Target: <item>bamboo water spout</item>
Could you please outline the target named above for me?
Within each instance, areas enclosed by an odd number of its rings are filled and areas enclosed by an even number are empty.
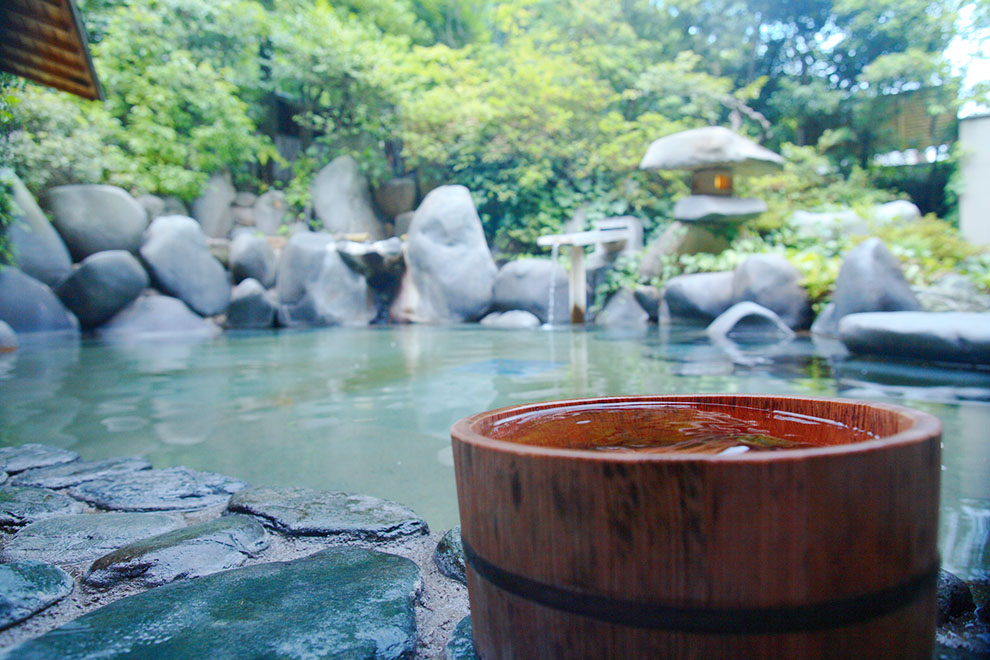
[[[583,324],[586,318],[587,296],[586,271],[584,260],[584,247],[600,243],[610,243],[629,240],[634,236],[631,228],[618,226],[612,228],[581,232],[540,236],[537,240],[537,244],[542,247],[551,247],[554,256],[561,245],[569,246],[570,259],[569,294],[570,323],[575,324]]]

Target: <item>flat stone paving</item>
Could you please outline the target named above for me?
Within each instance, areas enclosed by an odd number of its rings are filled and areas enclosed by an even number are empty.
[[[441,656],[455,625],[467,614],[466,588],[441,573],[433,558],[441,535],[431,535],[424,520],[405,506],[368,496],[306,489],[246,489],[246,484],[226,476],[180,468],[155,470],[139,457],[82,461],[73,453],[38,445],[0,450],[5,465],[23,486],[0,486],[15,494],[44,495],[40,499],[69,504],[76,513],[51,517],[0,530],[0,658],[235,657],[433,659]]]

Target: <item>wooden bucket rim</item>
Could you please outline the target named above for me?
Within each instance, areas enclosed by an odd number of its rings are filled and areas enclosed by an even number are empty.
[[[836,397],[785,396],[753,394],[701,393],[697,394],[612,396],[552,400],[501,407],[464,417],[453,424],[450,432],[453,440],[485,449],[518,456],[550,458],[570,458],[591,461],[618,463],[672,462],[737,463],[762,463],[795,461],[808,458],[855,454],[914,444],[941,437],[942,423],[935,415],[897,404]],[[494,417],[503,417],[507,414],[591,404],[651,402],[692,402],[766,409],[766,406],[744,406],[746,401],[768,401],[783,403],[812,403],[848,406],[863,406],[906,418],[910,423],[909,427],[894,434],[874,439],[819,447],[745,453],[734,455],[691,453],[602,452],[585,449],[574,449],[522,444],[488,437],[476,430],[477,424]]]

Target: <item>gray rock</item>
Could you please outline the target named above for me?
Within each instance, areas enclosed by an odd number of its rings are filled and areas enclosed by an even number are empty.
[[[740,221],[754,218],[767,211],[767,205],[763,200],[751,198],[743,198],[708,195],[690,195],[677,201],[673,210],[673,217],[677,220],[687,222],[707,222]]]
[[[10,475],[32,469],[66,464],[78,461],[80,457],[76,452],[41,444],[29,443],[16,446],[0,448],[0,470]]]
[[[663,289],[661,295],[672,320],[709,323],[729,308],[733,303],[733,272],[715,272],[680,275],[669,279]]]
[[[270,288],[275,284],[276,264],[274,249],[266,239],[258,235],[244,232],[237,235],[231,242],[229,256],[229,260],[231,275],[235,284],[252,277],[259,282],[266,288]]]
[[[0,631],[27,619],[59,601],[70,593],[75,585],[73,579],[59,567],[37,561],[29,560],[8,563],[0,565]]]
[[[837,336],[839,321],[848,314],[868,312],[920,311],[922,307],[905,279],[898,259],[888,250],[880,239],[871,237],[845,255],[834,289],[833,299],[835,310],[828,326],[820,325],[820,334]]]
[[[985,294],[969,279],[962,275],[955,273],[951,273],[942,277],[931,286],[927,287],[911,287],[925,312],[990,312],[990,295]]]
[[[294,235],[287,244],[280,260],[276,288],[279,301],[278,320],[282,326],[367,325],[377,316],[374,297],[366,279],[347,266],[337,251],[335,242],[329,234],[301,232]]]
[[[383,227],[373,209],[369,184],[367,178],[361,173],[358,163],[351,156],[342,156],[337,158],[318,172],[313,182],[311,191],[314,214],[323,224],[325,230],[333,234],[364,234],[368,240],[377,240],[383,238]]]
[[[542,324],[539,318],[530,312],[522,310],[512,310],[505,312],[493,312],[485,316],[480,322],[481,325],[488,327],[506,329],[517,329],[536,328],[541,326]]]
[[[632,291],[625,289],[621,289],[610,297],[601,311],[595,318],[595,324],[607,327],[641,327],[647,325],[649,321],[649,315],[640,305]]]
[[[481,224],[469,191],[464,186],[440,186],[428,194],[416,212],[409,230],[406,248],[406,273],[399,296],[392,308],[392,319],[399,321],[426,322],[460,322],[480,319],[492,305],[497,269],[487,246]]]
[[[31,559],[66,565],[91,561],[117,549],[141,539],[158,535],[182,527],[182,522],[174,517],[163,514],[133,513],[102,513],[59,516],[50,518],[25,526],[10,539],[0,552],[0,561],[4,562]]]
[[[225,172],[212,175],[207,183],[201,196],[192,203],[191,215],[200,225],[203,233],[207,236],[217,238],[226,237],[233,227],[233,217],[231,213],[231,206],[236,196],[236,192],[231,182],[230,173]]]
[[[155,220],[148,228],[140,252],[157,286],[164,292],[180,299],[201,316],[208,316],[221,313],[226,310],[230,295],[230,285],[222,264],[211,254],[206,239],[198,224],[190,218],[179,216],[163,216]]]
[[[537,316],[541,323],[548,323],[552,318],[555,323],[566,323],[569,318],[568,302],[569,284],[567,272],[561,265],[548,259],[528,258],[508,262],[498,271],[494,284],[494,307],[498,310],[525,310]],[[550,304],[551,288],[553,290],[554,306],[551,315]]]
[[[277,235],[281,226],[285,223],[287,218],[288,206],[283,192],[279,190],[270,190],[259,196],[253,208],[255,227],[264,234],[272,236]]]
[[[7,323],[16,333],[59,332],[77,332],[79,327],[78,320],[68,310],[48,286],[12,267],[5,267],[0,270],[0,321]]]
[[[235,227],[239,228],[255,226],[255,220],[253,208],[247,208],[239,206],[234,206],[230,208],[233,221]]]
[[[44,489],[2,485],[0,489],[0,527],[18,527],[51,517],[62,515],[81,513],[84,508],[80,503],[65,495]]]
[[[234,206],[247,208],[249,207],[253,207],[259,197],[255,194],[247,191],[238,191],[235,195],[233,202],[232,202]]]
[[[420,572],[411,560],[362,548],[348,547],[329,549],[292,562],[257,565],[214,574],[194,580],[178,581],[110,604],[49,633],[7,650],[0,657],[23,660],[91,658],[154,658],[158,660],[198,658],[229,660],[244,658],[278,658],[289,660],[320,658],[346,658],[352,660],[401,660],[413,657],[416,645],[415,602],[420,583]]]
[[[990,314],[965,313],[961,312],[934,313],[922,312],[875,312],[852,314],[843,317],[839,323],[839,338],[851,352],[927,360],[983,365],[990,364]]]
[[[0,178],[4,179],[11,185],[15,204],[13,223],[7,228],[7,237],[14,257],[12,265],[28,275],[54,288],[71,273],[72,261],[64,242],[22,182],[11,170],[0,171]]]
[[[250,557],[256,556],[269,546],[268,533],[255,519],[247,516],[233,515],[168,532],[132,543],[99,558],[91,566],[83,580],[89,586],[108,587],[125,580],[133,581],[145,587],[154,587],[181,579],[200,577],[240,566]]]
[[[395,218],[403,213],[411,211],[415,208],[415,204],[417,191],[415,178],[411,176],[393,178],[385,182],[374,191],[375,200],[382,211],[387,218]]]
[[[801,286],[802,276],[799,270],[791,264],[782,256],[774,254],[764,254],[751,257],[735,268],[733,282],[733,302],[751,301],[769,309],[778,315],[783,322],[792,329],[805,329],[810,326],[812,319],[812,311],[806,290]]]
[[[734,305],[713,321],[705,331],[713,339],[728,339],[736,342],[747,343],[767,341],[776,341],[793,338],[796,334],[771,310],[749,300]]]
[[[444,660],[479,660],[474,648],[471,617],[467,616],[458,623],[453,632],[449,641],[445,648]]]
[[[433,557],[435,563],[442,574],[466,585],[466,563],[461,536],[461,527],[457,526],[447,531],[442,537],[435,550]]]
[[[938,577],[937,597],[938,617],[938,624],[941,625],[956,617],[974,611],[976,606],[969,585],[960,578],[944,569],[940,569]]]
[[[208,339],[218,334],[219,329],[193,312],[180,300],[166,296],[141,296],[134,302],[97,329],[96,336],[102,340],[115,342],[139,340],[172,338],[177,339]]]
[[[724,127],[712,126],[679,132],[663,137],[651,143],[640,164],[640,169],[654,169],[673,170],[677,169],[730,168],[737,174],[760,174],[772,172],[783,166],[784,160],[781,156]]]
[[[231,495],[245,488],[246,483],[228,476],[209,472],[196,471],[185,467],[169,468],[134,472],[112,478],[99,479],[85,482],[69,489],[68,493],[73,497],[104,509],[126,511],[180,511],[195,510],[213,506],[225,506]]]
[[[136,200],[145,210],[149,221],[165,214],[165,202],[163,198],[152,194],[145,194],[137,197]]]
[[[879,205],[873,209],[871,214],[874,219],[882,223],[906,222],[910,222],[921,219],[922,215],[920,209],[912,202],[905,200],[898,200]]]
[[[365,277],[374,288],[387,288],[389,284],[399,280],[404,270],[404,259],[401,240],[397,236],[371,243],[362,243],[351,241],[337,241],[336,249],[343,260],[351,269]]]
[[[639,285],[633,291],[636,300],[649,316],[650,321],[656,322],[659,317],[661,298],[660,292],[655,286]]]
[[[48,190],[42,199],[42,204],[54,216],[54,224],[69,250],[74,260],[78,262],[95,253],[108,250],[125,250],[136,253],[141,243],[141,235],[149,223],[146,210],[124,190],[115,186],[86,184],[59,186]]]
[[[106,321],[137,299],[149,283],[148,275],[137,259],[129,252],[121,250],[112,250],[94,254],[86,258],[55,291],[60,299],[76,316],[83,328],[92,328]]]
[[[269,292],[255,279],[249,278],[244,280],[233,289],[230,304],[227,311],[225,326],[231,329],[260,329],[271,328],[274,324],[277,310],[277,306]]]
[[[788,222],[793,226],[804,231],[813,232],[817,235],[825,235],[833,238],[852,234],[864,235],[869,233],[870,229],[866,220],[855,211],[848,209],[844,209],[836,211],[812,212],[799,210],[794,212]]]
[[[0,320],[0,354],[5,353],[11,353],[17,350],[19,344],[16,333],[14,331],[6,322]]]
[[[639,274],[642,280],[649,280],[662,276],[664,257],[702,253],[719,254],[730,246],[726,236],[717,235],[703,224],[675,221],[664,230],[657,239],[650,243],[640,264]]]
[[[838,322],[835,317],[835,302],[828,302],[815,319],[810,328],[811,332],[815,334],[827,336],[833,336],[837,333]]]
[[[108,478],[136,471],[151,469],[151,463],[144,459],[135,457],[118,457],[103,460],[89,461],[76,461],[64,464],[26,470],[14,476],[10,481],[10,485],[52,489],[63,489],[96,479]]]
[[[412,211],[400,214],[395,218],[394,227],[394,234],[398,237],[408,234],[412,220],[415,215],[416,214]]]
[[[379,541],[429,533],[427,523],[413,511],[397,503],[365,495],[297,488],[251,488],[237,493],[231,499],[227,510],[231,512],[251,514],[262,518],[266,525],[284,533],[295,536],[332,536],[341,538]]]

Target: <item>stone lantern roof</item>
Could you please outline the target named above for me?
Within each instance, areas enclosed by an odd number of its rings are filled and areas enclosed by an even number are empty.
[[[766,211],[768,206],[762,200],[738,198],[733,195],[733,175],[749,176],[766,174],[783,167],[784,159],[779,155],[724,127],[713,126],[684,131],[663,137],[651,143],[640,164],[640,169],[689,170],[693,172],[691,183],[691,195],[679,200],[674,206],[674,219],[686,222],[712,222],[741,221],[753,218]]]
[[[781,156],[724,127],[712,126],[679,132],[658,139],[651,143],[639,166],[642,169],[675,170],[730,169],[734,175],[759,175],[769,173],[783,166],[784,160]]]

